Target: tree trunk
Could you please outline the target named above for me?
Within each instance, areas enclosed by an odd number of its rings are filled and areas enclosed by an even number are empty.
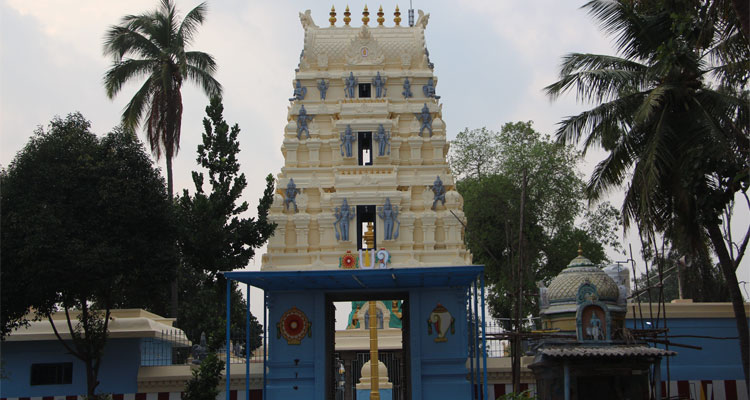
[[[721,233],[719,225],[713,224],[707,227],[708,233],[717,255],[719,259],[719,263],[727,284],[731,299],[736,321],[740,345],[740,350],[745,382],[750,382],[750,336],[747,317],[745,311],[743,298],[740,291],[735,269],[735,265],[726,248],[724,239]],[[750,385],[746,385],[749,393],[750,393]]]
[[[170,286],[170,308],[169,313],[171,318],[177,318],[178,316],[179,297],[178,292],[178,281],[177,274],[179,273],[179,269],[178,265],[175,265],[175,277]],[[170,201],[173,201],[173,182],[172,159],[172,155],[167,153],[166,157],[167,186]]]

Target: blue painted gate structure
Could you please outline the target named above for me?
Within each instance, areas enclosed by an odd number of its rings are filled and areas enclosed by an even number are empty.
[[[484,294],[483,266],[400,268],[361,270],[275,271],[241,271],[225,272],[228,288],[232,280],[264,290],[268,318],[264,334],[269,356],[265,359],[263,399],[276,400],[295,398],[325,400],[331,392],[327,383],[327,362],[335,351],[326,344],[326,330],[333,326],[326,319],[326,296],[369,296],[376,298],[383,293],[403,293],[408,299],[404,312],[409,314],[407,320],[409,333],[404,344],[405,357],[408,361],[407,399],[472,399],[472,381],[483,386],[483,393],[487,394],[486,353],[482,351],[483,375],[478,377],[479,365],[467,368],[468,353],[479,354],[479,343],[471,340],[470,330],[481,329],[482,341],[481,349],[485,348]],[[286,312],[296,308],[309,320],[309,331],[296,343],[289,342],[280,334],[282,318]],[[447,316],[453,319],[449,326],[439,320]],[[227,301],[227,328],[230,323],[228,296]],[[229,395],[229,384],[227,383],[227,399]],[[227,363],[227,372],[232,367]]]

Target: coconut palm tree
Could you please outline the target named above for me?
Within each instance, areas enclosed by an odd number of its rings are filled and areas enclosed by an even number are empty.
[[[126,82],[145,78],[145,81],[123,110],[122,121],[125,127],[133,130],[143,123],[151,150],[157,160],[163,155],[166,161],[168,191],[171,198],[173,190],[172,160],[179,149],[182,109],[181,86],[187,80],[199,85],[208,96],[219,95],[223,87],[212,77],[216,70],[216,62],[211,55],[198,51],[185,51],[192,41],[198,26],[203,23],[206,10],[206,3],[202,3],[187,13],[181,21],[172,0],[162,0],[156,10],[138,15],[126,15],[119,25],[112,26],[105,34],[104,54],[113,58],[113,64],[104,77],[104,85],[109,98],[115,97]]]
[[[564,143],[583,141],[584,152],[592,147],[603,147],[609,154],[596,167],[588,183],[587,194],[591,200],[597,200],[610,189],[626,185],[623,212],[625,226],[635,223],[639,228],[669,236],[675,241],[691,244],[698,254],[709,242],[718,260],[729,289],[737,321],[744,372],[748,380],[748,326],[735,271],[746,249],[750,232],[734,248],[722,231],[722,217],[726,218],[736,196],[747,198],[747,190],[750,185],[750,121],[748,95],[745,85],[750,74],[750,49],[728,1],[670,0],[593,0],[583,6],[607,34],[614,37],[619,56],[573,53],[564,57],[559,80],[544,89],[553,99],[568,91],[575,91],[579,99],[593,103],[593,108],[563,120],[557,132],[558,140]]]

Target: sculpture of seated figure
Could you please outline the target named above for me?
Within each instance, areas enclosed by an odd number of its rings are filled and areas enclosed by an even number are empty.
[[[440,96],[436,96],[434,82],[433,78],[429,78],[427,84],[423,86],[423,92],[425,96],[429,98],[440,99]]]
[[[296,195],[301,192],[296,186],[292,178],[287,185],[285,192],[286,196],[284,200],[285,207],[288,211],[289,203],[292,203],[294,207],[294,211],[298,213],[298,209],[296,201]]]
[[[341,144],[340,145],[341,155],[347,157],[352,157],[352,152],[353,142],[356,141],[356,137],[354,136],[350,125],[347,126],[344,133],[340,135]]]
[[[384,240],[393,240],[398,238],[399,233],[400,223],[397,219],[398,215],[398,206],[392,206],[389,198],[386,198],[386,202],[384,206],[379,208],[378,212],[378,216],[384,221]],[[394,231],[394,222],[396,223],[395,232]]]
[[[297,122],[297,136],[298,140],[301,140],[301,136],[302,132],[305,132],[307,138],[310,138],[309,128],[308,125],[308,121],[312,121],[313,117],[312,115],[308,115],[304,105],[302,105],[299,114]]]
[[[191,352],[193,357],[192,363],[197,365],[201,363],[205,359],[208,354],[208,350],[206,337],[205,332],[201,332],[200,344],[193,345]]]
[[[357,87],[358,79],[353,76],[353,72],[350,72],[350,75],[346,78],[345,83],[345,95],[350,99],[354,99],[355,88]]]
[[[430,187],[434,195],[433,202],[431,209],[435,210],[438,201],[441,201],[442,205],[445,205],[445,196],[446,190],[444,186],[442,181],[438,175],[436,179]]]
[[[376,98],[380,98],[385,96],[385,87],[386,79],[381,76],[379,71],[377,74],[375,78],[373,79],[372,83],[375,88],[376,94]]]
[[[297,78],[295,87],[293,93],[293,97],[288,100],[290,101],[299,100],[303,100],[306,95],[307,91],[306,87],[301,86],[301,81]]]
[[[356,211],[354,207],[349,207],[348,203],[346,199],[344,199],[341,208],[335,208],[334,215],[336,219],[334,222],[335,234],[337,240],[349,241],[349,225],[350,221],[354,218]]]
[[[419,132],[419,136],[422,136],[424,130],[427,129],[429,132],[431,138],[432,134],[432,128],[431,124],[432,122],[432,118],[429,109],[425,103],[420,113],[415,113],[416,118],[421,122],[420,130]]]
[[[404,79],[402,95],[403,95],[405,99],[413,97],[413,93],[411,91],[411,85],[409,80],[408,77]]]
[[[321,101],[326,99],[326,95],[329,84],[326,80],[322,79],[318,82],[318,83],[317,87],[320,93],[320,97]]]
[[[386,150],[388,155],[390,155],[390,135],[385,132],[384,125],[380,124],[377,132],[375,135],[374,139],[378,144],[378,155],[382,156],[386,155]]]

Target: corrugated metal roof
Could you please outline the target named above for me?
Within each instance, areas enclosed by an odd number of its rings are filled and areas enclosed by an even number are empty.
[[[663,349],[650,347],[642,345],[609,345],[605,346],[545,347],[538,351],[545,356],[552,357],[620,357],[643,356],[653,356],[660,357],[677,355],[677,352]]]
[[[352,269],[292,271],[235,271],[223,273],[226,278],[245,283],[266,290],[352,290],[375,289],[399,289],[429,287],[465,287],[471,284],[484,270],[484,265],[472,265],[470,266],[431,267],[390,268],[386,269]]]

